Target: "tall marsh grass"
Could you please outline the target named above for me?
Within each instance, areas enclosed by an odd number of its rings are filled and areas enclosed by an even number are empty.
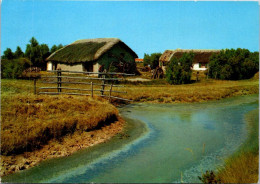
[[[51,139],[61,140],[64,135],[71,134],[77,131],[88,131],[96,128],[108,122],[117,120],[118,114],[118,110],[112,105],[102,99],[96,100],[88,97],[68,96],[54,96],[38,95],[40,96],[20,94],[18,95],[10,95],[2,96],[1,109],[1,154],[5,155],[16,154],[36,149],[47,143]]]
[[[213,80],[212,79],[197,83],[181,85],[170,85],[160,81],[164,80],[163,79],[155,80],[146,85],[146,83],[142,84],[141,83],[137,84],[126,84],[127,94],[119,94],[120,97],[130,99],[136,102],[171,103],[180,103],[185,102],[189,103],[196,102],[200,102],[212,100],[217,100],[228,97],[242,95],[254,94],[259,93],[259,81],[254,79],[254,80],[229,81]]]

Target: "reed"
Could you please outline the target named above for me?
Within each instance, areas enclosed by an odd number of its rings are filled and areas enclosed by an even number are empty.
[[[196,83],[183,85],[173,85],[165,84],[162,79],[160,80],[156,80],[147,84],[145,82],[141,83],[127,84],[125,85],[128,92],[127,94],[119,94],[120,97],[130,99],[136,102],[166,103],[184,103],[203,102],[211,100],[217,100],[229,97],[242,95],[255,94],[259,93],[259,80],[254,79],[248,80],[234,81],[208,80]]]
[[[6,155],[23,153],[25,151],[29,151],[37,149],[43,145],[48,143],[49,140],[54,139],[61,140],[65,135],[72,134],[77,131],[78,132],[87,131],[98,128],[103,125],[116,121],[118,116],[118,110],[106,101],[100,98],[98,99],[93,99],[88,97],[68,96],[55,96],[39,95],[37,96],[29,94],[19,94],[17,95],[7,95],[2,96],[1,109],[1,154]]]

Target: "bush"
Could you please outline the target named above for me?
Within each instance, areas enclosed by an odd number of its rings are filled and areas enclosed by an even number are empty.
[[[235,80],[248,79],[254,76],[254,74],[258,72],[259,68],[259,53],[257,52],[253,52],[253,53],[246,49],[242,49],[238,48],[239,49],[231,49],[221,50],[221,52],[217,54],[213,54],[211,58],[210,57],[209,68],[209,77],[217,79],[228,80]]]
[[[173,57],[171,60],[166,70],[166,80],[171,84],[185,84],[190,83],[191,79],[192,70],[191,69],[193,61],[194,55],[195,54],[191,52],[189,53],[184,53],[182,57],[178,59],[179,58]]]
[[[22,72],[32,64],[27,58],[18,58],[20,59],[15,59],[11,60],[3,59],[1,62],[1,77],[4,78],[12,78],[10,79],[20,78],[22,76]]]
[[[206,172],[202,174],[202,177],[198,176],[198,177],[202,182],[202,183],[206,184],[210,183],[211,184],[216,184],[221,183],[221,180],[218,178],[216,176],[213,171],[206,171]]]

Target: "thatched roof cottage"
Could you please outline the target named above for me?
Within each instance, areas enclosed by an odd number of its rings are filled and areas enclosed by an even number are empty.
[[[174,50],[165,50],[165,51],[161,56],[159,59],[159,64],[165,72],[165,65],[166,67],[168,62],[169,63],[172,58],[175,57],[180,58],[185,53],[192,52],[195,54],[194,59],[193,66],[193,70],[197,70],[197,71],[201,70],[202,71],[207,69],[207,65],[212,54],[214,53],[218,53],[221,51],[219,50],[198,50],[194,49],[190,50],[186,49],[178,49]]]
[[[78,71],[99,72],[97,71],[103,72],[104,70],[109,71],[113,70],[119,72],[133,73],[136,69],[135,58],[138,58],[137,54],[118,38],[99,38],[95,39],[84,39],[76,41],[58,50],[52,54],[47,58],[47,70],[55,70],[59,68],[62,70]]]

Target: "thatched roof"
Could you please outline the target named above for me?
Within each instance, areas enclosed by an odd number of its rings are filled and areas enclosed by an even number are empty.
[[[128,51],[136,58],[138,57],[135,52],[130,49],[126,44],[119,39],[117,38],[98,38],[94,39],[84,39],[76,41],[58,50],[49,56],[46,60],[49,61],[54,61],[58,62],[71,64],[75,63],[86,62],[94,61],[98,59],[105,53],[111,49],[114,45],[120,44],[120,46],[125,48]]]
[[[173,56],[179,58],[185,53],[193,52],[195,54],[194,59],[194,63],[199,63],[197,62],[204,63],[208,63],[211,55],[214,53],[218,53],[221,51],[219,50],[198,50],[194,49],[190,50],[186,49],[178,49],[174,50],[167,50],[163,53],[159,59],[160,62],[169,62]]]

